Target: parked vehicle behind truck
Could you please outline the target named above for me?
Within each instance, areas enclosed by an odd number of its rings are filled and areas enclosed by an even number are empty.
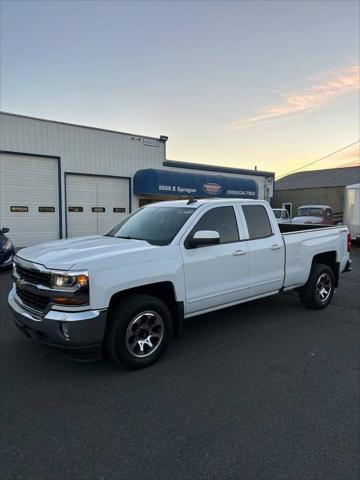
[[[13,258],[15,254],[15,249],[12,241],[8,238],[7,233],[10,231],[9,228],[3,227],[2,229],[0,226],[0,270],[8,269],[12,267]]]
[[[162,355],[174,332],[180,333],[184,318],[190,317],[289,290],[297,290],[304,305],[311,309],[323,309],[329,304],[339,281],[340,273],[350,269],[348,231],[346,227],[325,227],[310,225],[278,224],[269,204],[258,200],[225,200],[174,201],[150,204],[129,215],[104,236],[99,235],[56,241],[23,249],[16,255],[14,267],[14,284],[9,296],[9,304],[16,324],[24,334],[37,338],[41,343],[60,348],[74,355],[93,355],[104,350],[115,364],[131,368],[142,368],[154,362]]]
[[[288,210],[287,209],[273,208],[273,212],[278,223],[291,223],[291,221]]]
[[[298,208],[296,215],[292,220],[292,223],[307,224],[315,224],[334,225],[335,223],[332,210],[330,206],[324,205],[303,205]]]

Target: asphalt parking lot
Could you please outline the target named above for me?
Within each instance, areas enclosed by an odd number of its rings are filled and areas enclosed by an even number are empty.
[[[151,368],[134,372],[123,371],[105,362],[78,363],[23,337],[17,330],[7,311],[6,298],[11,282],[9,272],[0,272],[1,384],[0,479],[128,479],[174,479],[357,480],[359,476],[359,371],[360,249],[353,252],[353,272],[344,275],[331,305],[325,311],[306,311],[295,294],[284,294],[199,317],[187,321],[183,339],[174,341],[164,357]]]

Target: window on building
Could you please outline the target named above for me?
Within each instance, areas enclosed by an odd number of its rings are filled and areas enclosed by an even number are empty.
[[[114,207],[113,209],[113,213],[126,213],[126,208],[122,207]]]
[[[16,213],[21,213],[28,212],[29,210],[28,206],[11,206],[10,209],[11,212]]]
[[[55,211],[55,207],[38,207],[38,211],[42,213],[54,213]]]
[[[69,206],[68,209],[69,212],[83,212],[83,207],[77,206]]]
[[[257,239],[267,237],[273,234],[272,230],[268,215],[266,209],[261,205],[243,205],[242,208],[244,213],[248,228],[249,235],[249,239]]]
[[[220,244],[235,242],[239,241],[239,235],[236,217],[233,207],[227,206],[221,207],[214,208],[206,212],[200,219],[188,237],[192,238],[197,231],[208,230],[217,231],[220,236]]]
[[[105,207],[92,207],[92,212],[97,213],[104,213],[105,211]]]

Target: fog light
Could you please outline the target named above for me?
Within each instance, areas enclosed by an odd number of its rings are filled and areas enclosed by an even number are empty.
[[[61,324],[61,330],[63,335],[66,340],[70,340],[70,335],[69,324],[68,322],[64,322],[62,323]]]

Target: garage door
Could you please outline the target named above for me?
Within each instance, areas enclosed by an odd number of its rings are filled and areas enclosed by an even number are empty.
[[[106,233],[117,223],[129,213],[129,183],[127,179],[86,175],[80,175],[66,174],[66,199],[67,221],[67,236],[71,237]]]
[[[1,154],[0,159],[0,226],[10,228],[9,236],[13,241],[16,247],[22,247],[46,241],[59,239],[59,206],[58,183],[58,164],[56,159],[12,154]]]

